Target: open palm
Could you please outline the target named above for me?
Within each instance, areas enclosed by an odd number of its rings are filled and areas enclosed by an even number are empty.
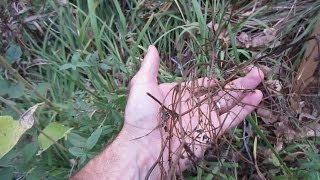
[[[137,144],[148,151],[156,162],[164,146],[164,141],[166,141],[163,162],[167,161],[170,156],[171,163],[178,159],[178,164],[182,171],[187,165],[187,159],[178,157],[177,151],[185,155],[185,149],[180,146],[187,145],[194,155],[198,157],[202,156],[208,142],[230,128],[239,124],[248,114],[252,112],[262,99],[262,94],[259,90],[245,91],[243,90],[254,89],[259,84],[264,77],[263,73],[256,67],[251,68],[245,77],[238,78],[229,83],[224,87],[224,91],[218,92],[215,96],[204,94],[197,97],[187,89],[191,88],[196,91],[201,89],[193,87],[202,87],[206,88],[214,86],[217,83],[215,79],[203,78],[190,82],[182,83],[170,83],[158,84],[157,78],[158,74],[160,60],[158,52],[154,46],[150,46],[139,71],[133,78],[130,83],[130,91],[127,105],[125,111],[125,120],[123,132]],[[164,105],[162,107],[159,102]],[[194,102],[202,102],[198,104]],[[192,109],[195,105],[197,107]]]

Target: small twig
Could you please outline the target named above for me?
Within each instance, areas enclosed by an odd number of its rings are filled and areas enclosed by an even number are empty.
[[[161,112],[159,113],[164,113],[168,112],[170,113],[170,117],[174,117],[177,116],[177,113],[171,110],[165,106],[156,98],[148,92],[147,91],[147,95],[157,102],[157,103],[162,106],[160,107],[165,109],[165,112]],[[162,122],[162,120],[159,125],[158,125],[154,128],[148,133],[147,134],[140,137],[138,137],[131,140],[135,140],[140,139],[149,135],[157,129],[161,127],[166,122]],[[165,121],[168,119],[164,119]]]
[[[161,105],[161,107],[173,114],[175,116],[178,114],[172,110],[168,108],[156,98],[148,92],[146,94],[154,100],[160,105]]]
[[[162,148],[160,153],[159,154],[158,158],[150,168],[147,173],[145,177],[145,180],[148,180],[152,172],[156,166],[160,161],[160,160],[162,157],[164,151],[166,147],[167,146],[163,146],[163,148]],[[165,143],[169,140],[167,138]]]

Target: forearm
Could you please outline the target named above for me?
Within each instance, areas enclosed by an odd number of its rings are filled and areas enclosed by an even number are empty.
[[[126,132],[122,131],[113,143],[109,146],[93,159],[74,176],[72,178],[73,180],[90,179],[140,179],[144,179],[155,160],[144,147],[140,147],[133,140],[126,136]],[[154,172],[150,175],[153,176],[151,179],[157,179],[159,172],[157,167]]]

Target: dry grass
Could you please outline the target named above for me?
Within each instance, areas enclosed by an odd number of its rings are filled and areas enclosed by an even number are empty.
[[[45,98],[57,108],[49,107],[38,114],[38,126],[44,128],[50,121],[58,121],[74,128],[72,136],[59,142],[66,148],[52,147],[41,157],[36,156],[34,152],[28,152],[33,158],[30,162],[13,155],[22,153],[13,152],[0,161],[7,167],[0,167],[0,175],[2,169],[14,172],[16,178],[37,174],[49,175],[65,179],[102,148],[106,140],[112,139],[121,127],[128,81],[136,71],[145,48],[150,44],[155,43],[160,51],[163,61],[161,66],[159,80],[163,82],[180,81],[192,81],[201,77],[219,80],[219,84],[213,88],[204,88],[201,83],[193,83],[188,87],[178,85],[173,91],[173,103],[164,105],[161,111],[161,116],[166,123],[162,128],[168,137],[174,135],[180,142],[177,152],[165,152],[170,157],[184,156],[191,165],[188,171],[176,174],[179,170],[178,161],[170,161],[168,172],[163,172],[163,177],[178,179],[182,176],[189,179],[269,179],[273,177],[300,178],[313,178],[319,176],[319,138],[308,127],[319,127],[319,105],[317,100],[319,96],[319,66],[312,75],[317,80],[299,94],[295,102],[305,105],[293,107],[294,82],[299,75],[301,64],[307,44],[312,40],[316,44],[314,52],[319,53],[318,46],[319,34],[310,35],[316,22],[320,7],[320,2],[316,0],[296,0],[271,2],[263,0],[247,1],[158,1],[142,1],[138,3],[134,1],[111,1],[94,4],[79,0],[60,4],[54,0],[32,5],[29,1],[13,1],[8,4],[6,10],[0,12],[1,54],[5,54],[11,41],[20,46],[25,54],[12,65],[24,79],[19,79],[7,72],[10,68],[1,69],[0,81],[8,81],[10,85],[16,83],[31,82],[32,89],[23,91],[22,97],[13,98],[8,94],[3,94],[1,107],[2,113],[17,116],[14,112],[9,111],[10,107],[25,109]],[[228,93],[230,89],[226,89],[226,84],[235,79],[244,75],[243,70],[252,65],[263,67],[267,74],[265,80],[259,88],[264,94],[264,98],[257,111],[249,116],[245,122],[217,139],[217,126],[212,125],[213,119],[198,108],[220,92]],[[103,136],[92,150],[84,152],[82,147],[76,146],[87,139],[102,124]],[[187,128],[183,131],[177,132],[183,122],[186,112],[197,113],[201,123],[191,125],[201,127],[200,131]],[[187,111],[179,111],[182,94],[189,93],[190,98],[187,102]],[[203,145],[207,148],[202,159],[193,153],[192,149]],[[34,94],[34,88],[42,90],[41,83],[47,83],[49,87],[41,97]],[[10,164],[14,160],[27,164],[23,168]],[[169,147],[171,138],[163,140],[163,147]],[[39,131],[35,130],[28,134],[34,138]],[[24,147],[23,141],[16,149],[22,151]],[[71,62],[72,57],[76,57],[77,52],[79,56],[76,62]],[[78,148],[77,153],[71,152],[71,148]],[[80,62],[86,62],[88,66],[81,66]],[[216,105],[208,109],[220,109]],[[202,142],[198,141],[200,133]],[[204,94],[208,97],[200,99]],[[320,129],[312,129],[318,133]],[[154,164],[161,163],[161,155],[160,160]]]

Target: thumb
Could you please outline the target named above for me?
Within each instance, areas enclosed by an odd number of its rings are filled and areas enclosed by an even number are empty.
[[[157,79],[160,61],[159,53],[158,53],[157,49],[154,45],[150,45],[152,46],[149,46],[147,54],[145,56],[141,66],[139,70],[132,80],[133,81],[135,81],[132,83],[147,83],[145,82],[152,83],[157,83]]]

